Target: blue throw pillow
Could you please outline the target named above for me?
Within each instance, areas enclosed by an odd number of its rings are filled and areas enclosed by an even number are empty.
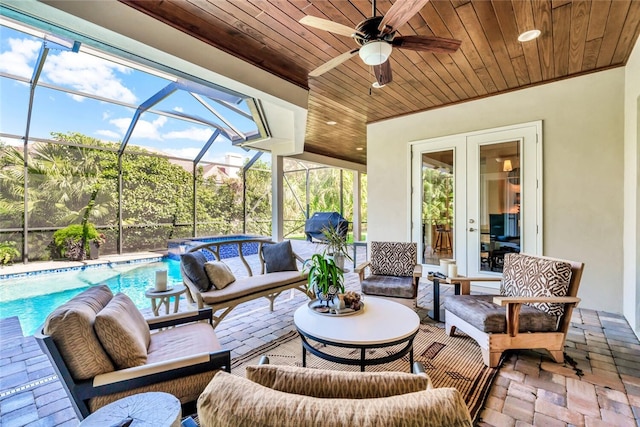
[[[212,286],[205,271],[204,266],[207,260],[204,254],[200,251],[188,253],[181,255],[181,261],[184,271],[187,276],[196,286],[201,292],[209,291]]]
[[[296,259],[293,253],[290,241],[287,240],[276,244],[267,244],[262,246],[262,253],[265,261],[267,273],[283,271],[297,271]]]

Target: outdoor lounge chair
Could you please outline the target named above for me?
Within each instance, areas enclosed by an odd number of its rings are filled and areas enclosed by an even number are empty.
[[[472,427],[472,422],[468,409],[459,391],[454,388],[433,388],[423,366],[417,362],[414,366],[414,374],[403,372],[359,372],[331,371],[290,366],[268,365],[268,359],[263,357],[259,366],[247,366],[246,378],[222,373],[216,374],[198,400],[198,418],[202,427],[273,426],[291,425],[302,426],[330,425],[335,426],[391,426]]]
[[[195,402],[213,376],[221,369],[230,372],[230,351],[221,349],[211,324],[211,309],[168,315],[145,320],[130,299],[123,294],[114,296],[106,285],[92,286],[52,312],[35,338],[43,351],[49,358],[70,399],[80,421],[99,408],[123,397],[138,393],[153,391],[163,391],[174,395],[184,404]]]
[[[512,253],[504,256],[503,278],[496,277],[496,281],[501,280],[500,296],[482,295],[451,295],[445,301],[445,319],[447,335],[452,336],[458,328],[477,341],[481,348],[484,363],[490,367],[498,367],[503,351],[510,349],[547,349],[556,363],[564,362],[564,344],[569,327],[573,308],[579,303],[580,299],[576,297],[584,266],[582,263],[551,258]],[[477,279],[465,276],[464,281],[472,282]],[[488,281],[486,276],[479,280]]]
[[[388,297],[403,303],[409,302],[412,307],[416,306],[419,280],[422,274],[422,266],[417,263],[417,243],[389,242],[375,242],[371,242],[370,260],[359,265],[355,270],[359,275],[362,291],[365,295]],[[366,273],[367,266],[371,272],[367,277]]]

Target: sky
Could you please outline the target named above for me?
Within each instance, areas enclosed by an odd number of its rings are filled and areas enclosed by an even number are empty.
[[[90,54],[82,46],[79,53],[51,49],[47,57],[40,82],[137,106],[171,82],[172,76],[152,74]],[[49,88],[38,86],[35,93],[29,137],[51,139],[51,132],[77,132],[109,142],[120,142],[128,129],[135,109]],[[145,111],[140,118],[129,143],[180,158],[193,159],[213,133],[212,127]],[[44,39],[35,32],[30,34],[2,25],[5,21],[0,19],[0,72],[30,79]],[[30,85],[7,77],[0,77],[0,133],[24,135],[26,128]],[[194,115],[227,127],[187,92],[177,91],[152,108],[156,110]],[[250,159],[256,152],[235,147],[225,138],[219,136],[203,160],[224,163],[226,153],[232,153]],[[241,131],[250,132],[256,128],[254,123],[208,99],[208,104],[223,115]],[[16,143],[5,138],[0,138],[3,142]],[[239,104],[240,109],[248,111],[244,104]]]

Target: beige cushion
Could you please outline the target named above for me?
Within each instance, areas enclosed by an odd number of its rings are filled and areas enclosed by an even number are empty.
[[[224,262],[218,261],[209,261],[204,264],[204,269],[210,281],[216,289],[222,289],[231,283],[235,281],[235,277],[230,269]]]
[[[452,388],[433,389],[396,396],[368,399],[325,399],[281,392],[267,388],[244,378],[234,376],[225,372],[218,372],[198,399],[198,417],[202,427],[276,426],[280,427],[295,426],[383,426],[388,427],[399,426],[468,427],[472,425],[468,410],[459,392]]]
[[[96,317],[94,327],[101,343],[115,364],[119,369],[143,365],[147,360],[147,350],[150,340],[150,334],[148,325],[139,311],[129,297],[122,293],[117,293],[106,307],[99,312]]]
[[[151,341],[147,351],[147,364],[159,362],[189,356],[200,353],[209,353],[217,351],[222,348],[210,323],[191,323],[158,331],[151,334]]]
[[[278,272],[263,274],[247,277],[237,278],[232,284],[221,290],[212,290],[201,293],[203,300],[206,304],[215,304],[243,297],[258,292],[275,288],[281,286],[299,282],[306,282],[306,278],[298,271],[283,271]]]
[[[246,371],[246,377],[252,381],[275,390],[321,398],[365,398],[384,397],[426,390],[430,382],[427,376],[418,375],[402,372],[347,372],[309,369],[291,366],[262,365],[260,366],[247,366]]]
[[[51,336],[65,361],[73,377],[77,380],[82,380],[92,378],[97,375],[113,371],[114,367],[109,357],[103,348],[94,330],[94,322],[96,315],[114,297],[107,285],[100,285],[91,287],[56,309],[47,317],[43,330],[44,334]]]

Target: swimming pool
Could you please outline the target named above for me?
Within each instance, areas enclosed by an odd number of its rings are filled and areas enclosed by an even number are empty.
[[[60,273],[40,274],[0,280],[0,318],[18,316],[25,336],[33,334],[44,322],[50,312],[90,286],[102,283],[107,284],[114,293],[123,292],[131,298],[138,308],[150,308],[150,301],[144,296],[145,290],[154,286],[155,280],[155,271],[164,269],[168,271],[168,286],[182,283],[179,261],[164,259],[155,262],[135,263],[114,263],[92,268],[76,269]]]

